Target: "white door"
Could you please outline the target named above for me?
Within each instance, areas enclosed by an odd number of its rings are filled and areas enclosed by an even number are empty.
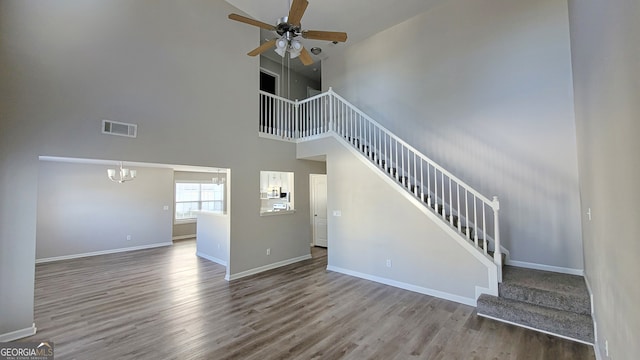
[[[317,246],[328,247],[328,242],[327,210],[326,200],[327,198],[327,176],[318,174],[310,174],[311,192],[311,202],[313,234],[313,245]]]

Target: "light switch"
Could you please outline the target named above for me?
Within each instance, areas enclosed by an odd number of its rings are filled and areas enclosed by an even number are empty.
[[[334,210],[333,212],[333,216],[338,217],[342,216],[341,215],[341,211],[339,210]]]

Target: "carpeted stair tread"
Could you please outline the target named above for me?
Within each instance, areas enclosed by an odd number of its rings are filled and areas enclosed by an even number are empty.
[[[506,298],[557,309],[574,312],[586,315],[591,315],[590,297],[584,279],[580,276],[557,273],[545,271],[520,268],[511,266],[504,266],[503,271],[503,281],[499,286],[500,296]]]
[[[521,325],[592,344],[594,341],[594,336],[592,320],[591,316],[582,314],[554,309],[505,298],[483,294],[478,298],[477,305],[477,313],[481,316],[486,316]]]

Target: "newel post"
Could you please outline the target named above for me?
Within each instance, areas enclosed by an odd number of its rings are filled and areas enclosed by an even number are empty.
[[[494,263],[496,264],[498,273],[498,282],[502,282],[502,255],[500,242],[499,219],[499,207],[500,209],[498,198],[499,197],[495,196],[493,198],[494,224]]]

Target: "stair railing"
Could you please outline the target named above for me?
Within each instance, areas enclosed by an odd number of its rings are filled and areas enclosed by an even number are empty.
[[[502,255],[499,230],[499,202],[497,197],[489,199],[382,126],[336,93],[330,87],[329,91],[301,101],[284,99],[265,92],[260,91],[260,132],[293,140],[299,141],[330,132],[334,132],[396,181],[414,196],[429,207],[455,230],[488,256],[492,258],[498,269],[498,281],[501,281]]]

